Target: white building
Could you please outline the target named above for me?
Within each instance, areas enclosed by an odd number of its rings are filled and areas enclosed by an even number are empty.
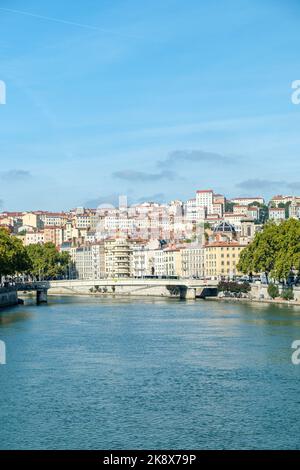
[[[181,252],[181,262],[182,266],[181,269],[183,277],[203,277],[205,273],[204,258],[204,254],[205,252],[203,247],[198,245],[187,247],[180,250]]]
[[[75,270],[77,278],[83,280],[100,279],[105,277],[105,263],[104,244],[95,244],[93,245],[88,245],[79,247],[75,247],[70,249],[70,254]]]
[[[269,211],[269,219],[271,220],[280,221],[285,219],[286,218],[285,213],[285,208],[281,208],[277,207],[275,208],[270,208]]]
[[[184,211],[185,219],[188,221],[196,221],[197,214],[196,205],[196,198],[192,198],[192,199],[187,200],[184,207]]]
[[[163,251],[160,244],[158,240],[153,240],[145,244],[137,244],[132,247],[131,256],[131,276],[135,277],[139,277],[150,276],[155,274],[155,261],[156,253],[158,252],[162,253]]]
[[[196,193],[196,208],[203,209],[209,214],[213,213],[213,194],[214,196],[213,190],[209,189],[210,190],[198,190]]]
[[[37,231],[35,232],[26,232],[25,236],[24,237],[24,245],[27,246],[31,244],[43,244],[45,240],[44,235],[44,231]]]
[[[251,205],[255,202],[260,203],[258,204],[263,204],[265,203],[264,198],[259,196],[260,197],[239,197],[231,199],[230,201],[235,204],[242,205],[247,205],[245,206]]]
[[[290,206],[289,209],[289,216],[293,218],[300,219],[300,202],[298,203],[295,201],[293,201]]]

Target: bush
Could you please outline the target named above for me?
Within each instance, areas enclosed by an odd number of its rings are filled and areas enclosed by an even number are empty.
[[[281,295],[282,299],[287,300],[292,300],[294,299],[294,295],[293,290],[292,288],[288,288],[283,290]]]
[[[279,296],[279,290],[278,286],[272,283],[270,283],[268,287],[268,293],[271,298],[274,299]]]
[[[251,289],[251,287],[249,283],[245,282],[241,284],[233,281],[226,282],[224,281],[220,281],[218,285],[218,291],[221,292],[229,292],[235,294],[248,293]]]

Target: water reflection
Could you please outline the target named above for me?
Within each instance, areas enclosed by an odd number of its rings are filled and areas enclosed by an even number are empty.
[[[29,319],[33,316],[31,311],[21,308],[23,309],[18,309],[15,307],[11,307],[13,308],[8,308],[4,311],[0,312],[0,328],[6,327],[14,323],[21,322]]]

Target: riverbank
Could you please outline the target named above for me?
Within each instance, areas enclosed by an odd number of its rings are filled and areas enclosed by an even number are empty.
[[[149,299],[169,299],[178,300],[180,296],[172,295],[168,295],[148,293],[124,292],[118,292],[114,293],[110,292],[70,292],[56,291],[49,288],[48,293],[48,297],[67,297],[100,298],[106,299],[113,298],[128,298],[137,299],[142,298]],[[208,296],[204,298],[198,297],[194,299],[186,299],[189,300],[208,300],[228,302],[242,302],[247,303],[270,304],[289,306],[295,306],[300,307],[300,301],[299,299],[288,301],[280,298],[274,299],[268,299],[266,298],[260,299],[252,297],[250,298],[245,297],[241,298],[233,297],[228,297]],[[23,300],[33,297],[32,293],[22,293],[18,296]],[[18,299],[12,299],[13,302],[2,306],[14,305],[18,303]]]
[[[256,303],[263,304],[261,303],[270,304],[280,305],[291,306],[296,306],[300,307],[300,301],[296,300],[286,301],[288,300],[280,299],[263,299],[247,298],[225,297],[209,297],[204,300],[212,300],[228,302],[241,302],[252,303]]]
[[[264,299],[244,298],[224,297],[210,296],[212,297],[201,298],[199,297],[191,300],[213,301],[236,302],[254,303],[263,304],[261,303],[270,304],[290,306],[296,306],[300,307],[300,301],[296,300],[292,301],[287,301],[283,299]],[[49,293],[50,297],[60,296],[65,297],[73,296],[78,297],[108,298],[131,298],[133,299],[148,298],[158,299],[177,300],[180,298],[175,296],[171,296],[165,297],[166,296],[144,295],[125,294],[99,293],[91,293],[87,294],[81,293],[72,294],[68,293],[59,294],[55,293]]]

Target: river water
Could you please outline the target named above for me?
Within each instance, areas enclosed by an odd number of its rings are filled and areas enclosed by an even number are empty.
[[[0,311],[0,340],[5,341],[7,350],[7,365],[0,365],[0,449],[251,449],[299,449],[300,367],[291,363],[291,341],[300,338],[300,308],[273,305],[209,301],[188,301],[155,299],[147,300],[76,297],[51,297],[48,305],[37,306],[32,303]]]

